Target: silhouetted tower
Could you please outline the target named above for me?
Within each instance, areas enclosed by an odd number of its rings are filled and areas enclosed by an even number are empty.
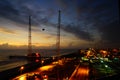
[[[57,58],[59,62],[60,54],[60,29],[61,23],[60,25],[61,21],[61,11],[59,10],[58,18],[58,22],[57,33],[57,38],[56,42],[57,50]],[[59,67],[57,67],[57,80],[61,80],[59,78]]]
[[[61,11],[59,10],[58,18],[58,22],[57,33],[57,44],[56,42],[57,50],[57,54],[59,58],[60,55],[60,29],[61,23],[60,25],[61,21]]]
[[[32,35],[31,37],[31,16],[29,16],[29,26],[28,39],[28,55],[32,53],[32,49],[31,40]]]

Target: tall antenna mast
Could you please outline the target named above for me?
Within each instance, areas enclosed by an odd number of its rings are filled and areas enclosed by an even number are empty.
[[[56,42],[57,50],[57,58],[59,62],[60,52],[60,28],[61,16],[61,11],[59,10],[58,18],[58,22],[57,33],[57,38]],[[59,78],[59,66],[57,69],[57,80],[61,80]]]
[[[28,54],[31,54],[32,53],[32,49],[31,40],[31,16],[29,16],[29,26],[28,39]]]
[[[59,58],[60,55],[60,29],[61,23],[60,25],[61,21],[61,11],[59,10],[58,18],[58,22],[57,33],[57,45],[56,43],[57,47],[57,54]]]

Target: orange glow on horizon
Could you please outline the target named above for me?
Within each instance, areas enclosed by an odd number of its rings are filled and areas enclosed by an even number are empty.
[[[27,29],[26,27],[26,30],[22,28],[16,27],[16,25],[14,25],[15,27],[16,28],[12,30],[11,28],[7,28],[3,29],[0,30],[2,34],[0,34],[1,38],[0,39],[0,46],[4,46],[1,48],[6,48],[4,49],[11,48],[27,48],[28,44],[28,32],[26,31]],[[32,43],[33,47],[40,48],[38,47],[43,48],[55,47],[56,45],[56,39],[57,35],[52,35],[52,34],[57,34],[53,32],[44,31],[40,32],[42,31],[32,31]],[[74,47],[80,47],[78,46],[83,45],[87,42],[83,40],[81,40],[77,38],[73,35],[69,33],[63,31],[62,34],[64,34],[67,36],[62,36],[61,34],[61,40],[60,44],[61,42],[60,46],[63,48]],[[40,30],[34,26],[32,27],[35,28],[38,30]],[[4,44],[8,44],[9,45],[4,45]],[[52,29],[53,31],[55,30],[53,29]],[[26,25],[21,25],[24,26]],[[53,33],[51,34],[49,33]]]

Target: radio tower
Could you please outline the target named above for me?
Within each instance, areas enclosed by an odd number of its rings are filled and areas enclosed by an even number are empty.
[[[57,56],[58,62],[59,64],[60,52],[60,28],[61,16],[61,11],[59,10],[58,18],[58,22],[57,33],[57,38],[56,42],[57,50]],[[59,65],[57,68],[57,80],[60,80],[59,75]]]
[[[60,25],[61,21],[61,11],[59,10],[58,18],[58,22],[57,33],[57,44],[56,42],[57,49],[57,53],[59,59],[60,53],[60,27],[61,23]]]
[[[31,38],[31,16],[29,16],[29,26],[28,39],[28,55],[31,55],[32,51]]]

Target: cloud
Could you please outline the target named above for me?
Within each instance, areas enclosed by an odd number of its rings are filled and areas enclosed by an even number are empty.
[[[119,14],[118,5],[118,0],[112,1],[114,0],[91,0],[93,1],[88,0],[84,0],[78,1],[74,0],[67,2],[67,0],[57,0],[60,5],[64,7],[65,7],[66,11],[69,11],[69,8],[73,8],[74,13],[77,13],[77,15],[74,15],[74,20],[73,22],[78,24],[79,25],[81,26],[70,25],[72,24],[67,24],[67,26],[62,28],[64,29],[64,30],[73,34],[77,37],[84,40],[94,40],[94,37],[96,36],[100,36],[101,38],[102,39],[105,35],[108,36],[108,35],[110,32],[106,30],[105,32],[104,32],[100,30],[99,31],[99,27],[104,26],[105,29],[107,29],[107,26],[113,23],[111,22],[114,22],[114,25],[118,26],[118,23],[115,21],[118,21]],[[110,37],[106,37],[104,38],[108,38],[107,41],[112,40],[113,37],[115,36],[112,36],[117,34],[113,33],[112,32],[111,39],[109,39]],[[67,14],[67,16],[70,16],[70,14]],[[88,29],[91,32],[87,32]],[[73,7],[72,5],[73,5],[77,5]],[[98,35],[95,35],[96,33],[96,31]],[[71,3],[72,3],[74,4],[71,5]],[[72,12],[71,14],[73,14]],[[75,21],[77,22],[74,22]]]
[[[19,47],[11,45],[8,43],[2,43],[4,44],[0,44],[0,49],[17,49]]]
[[[0,27],[0,32],[3,33],[12,34],[16,34],[16,32],[12,30],[5,28]]]
[[[119,25],[120,27],[120,25],[118,21],[113,21],[113,22],[107,25],[99,27],[99,29],[98,27],[99,32],[103,33],[101,35],[103,40],[104,40],[110,43],[119,43],[120,39],[119,35],[118,37],[120,30],[119,32],[120,28]]]
[[[73,24],[69,25],[68,25],[64,27],[62,27],[64,30],[75,35],[77,37],[84,40],[89,41],[93,40],[91,35],[87,32],[82,30],[80,27],[81,26],[77,26]]]
[[[13,5],[9,3],[10,2],[6,0],[2,0],[1,2],[0,0],[0,8],[1,12],[0,10],[0,16],[5,18],[12,19],[16,19],[16,16],[20,14],[19,13],[18,10],[15,9]]]
[[[51,17],[53,12],[52,11],[54,10],[52,10],[45,12],[47,11],[43,9],[39,6],[34,4],[35,1],[33,0],[33,4],[31,1],[21,1],[19,4],[19,1],[14,1],[12,2],[8,0],[4,0],[0,1],[0,7],[1,11],[0,12],[0,16],[14,21],[18,23],[24,24],[28,24],[28,18],[30,14],[32,17],[32,25],[39,25],[41,23],[47,23],[48,21],[47,17],[48,18]]]
[[[89,5],[88,2],[86,6],[85,4],[87,3],[85,2],[82,3],[81,1],[80,5],[77,6],[76,9],[78,16],[77,14],[77,19],[79,22],[83,21],[81,22],[85,21],[85,24],[87,25],[83,26],[89,29],[90,30],[91,28],[91,31],[95,31],[94,30],[98,32],[102,40],[104,40],[104,38],[107,42],[111,42],[112,44],[112,41],[119,42],[119,38],[117,39],[118,38],[114,36],[120,32],[116,30],[120,29],[118,28],[119,24],[118,25],[119,18],[118,20],[119,16],[118,1],[119,0],[112,1],[114,0],[99,0],[101,1],[97,0],[91,0],[93,1],[85,0],[89,2]],[[92,24],[93,25],[91,25],[88,24]],[[90,26],[86,26],[88,25],[89,25]]]
[[[42,25],[40,24],[50,25],[54,27],[56,27],[56,24],[51,22],[50,23],[50,19],[47,19],[51,17],[52,13],[54,13],[54,11],[50,12],[52,11],[47,11],[47,12],[46,14],[46,10],[41,9],[39,5],[38,7],[40,8],[38,10],[35,5],[30,3],[31,2],[21,2],[23,1],[19,2],[23,4],[19,4],[19,6],[17,6],[18,4],[18,2],[14,1],[16,2],[11,2],[7,0],[3,0],[5,1],[0,1],[1,5],[0,4],[0,9],[3,11],[0,11],[0,16],[5,17],[3,18],[7,18],[14,21],[18,23],[27,24],[28,24],[28,15],[31,14],[32,16],[32,25],[40,25],[38,24]],[[75,26],[70,24],[67,24],[67,26],[61,29],[65,29],[64,30],[73,34],[77,37],[81,39],[90,40],[91,40],[89,33],[85,32],[81,30],[80,30],[79,26]],[[68,2],[63,0],[64,1],[60,1],[60,3],[65,5],[67,6],[69,5]],[[49,13],[51,14],[48,14]],[[38,15],[39,14],[41,15]]]
[[[119,42],[119,37],[117,40],[117,37],[115,35],[119,33],[119,31],[116,31],[119,29],[118,26],[119,26],[118,21],[119,14],[118,11],[118,0],[78,0],[70,0],[72,1],[64,0],[54,0],[56,5],[51,4],[44,1],[49,5],[42,4],[38,2],[40,0],[16,0],[12,1],[8,0],[0,0],[0,17],[9,19],[17,23],[24,24],[28,25],[28,16],[31,15],[32,15],[32,25],[33,25],[41,27],[44,25],[45,25],[48,27],[52,27],[56,28],[57,26],[57,14],[56,10],[60,8],[60,9],[64,10],[62,12],[62,24],[61,29],[67,32],[71,33],[80,39],[88,41],[92,41],[96,35],[93,35],[97,32],[98,32],[97,34],[103,39],[105,39],[105,41],[110,42],[115,41],[116,43]],[[7,29],[6,31],[2,29],[1,31],[12,33],[15,33]],[[57,5],[58,3],[59,5],[58,7]],[[38,31],[40,30],[35,30]],[[21,25],[20,27],[22,27]],[[109,29],[108,27],[109,25]],[[89,32],[88,30],[89,28]],[[117,30],[115,30],[116,28]],[[113,31],[114,29],[115,31]],[[44,5],[46,6],[43,6]],[[75,24],[72,24],[73,23]],[[114,33],[111,33],[112,32]]]
[[[8,43],[2,43],[4,44],[0,44],[0,49],[26,49],[27,51],[28,45],[22,45],[16,46],[18,45],[12,45]],[[44,44],[40,45],[42,44],[38,45],[40,43],[37,43],[31,46],[33,47],[31,48],[36,49],[51,49],[49,48],[54,49],[55,47],[55,45],[53,46],[46,44],[48,46],[44,46]]]

